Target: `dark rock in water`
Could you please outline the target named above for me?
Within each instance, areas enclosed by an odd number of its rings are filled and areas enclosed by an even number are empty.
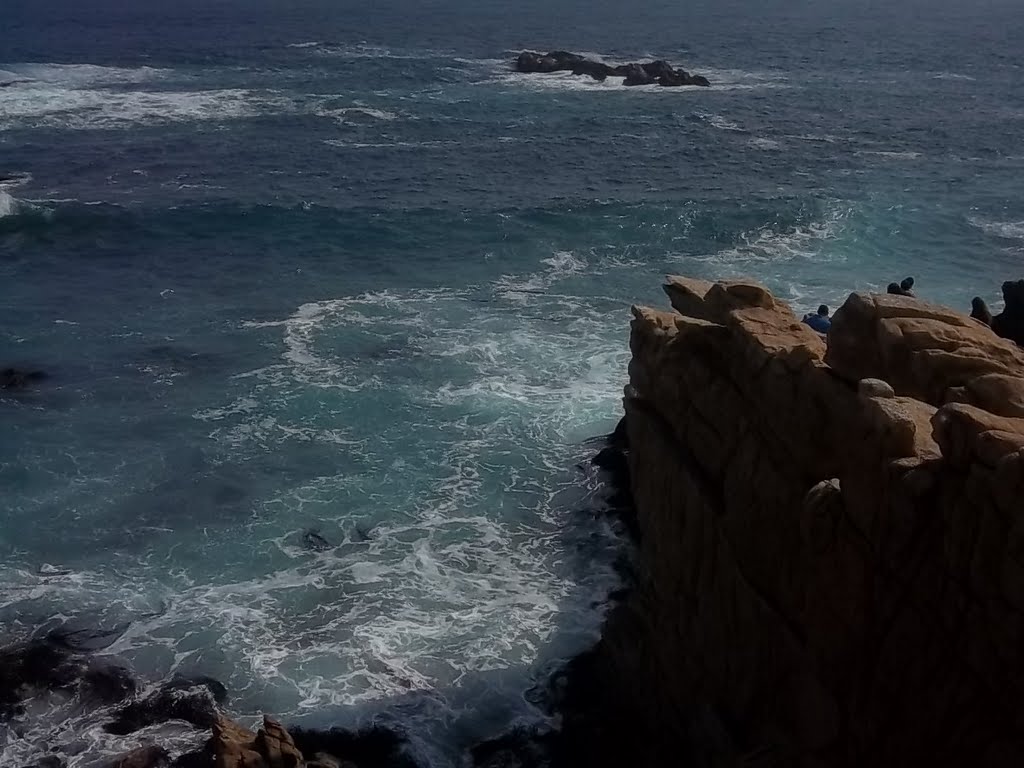
[[[656,79],[651,76],[638,64],[630,64],[624,70],[624,75],[625,79],[623,85],[630,86],[650,85],[656,83]]]
[[[62,758],[56,755],[46,755],[35,762],[22,767],[25,768],[66,768],[66,761]]]
[[[552,756],[557,735],[550,729],[540,728],[518,727],[505,734],[474,746],[470,751],[473,768],[546,768],[552,764]]]
[[[310,530],[303,533],[303,545],[306,549],[314,551],[326,551],[333,548],[330,542],[317,531]]]
[[[595,456],[590,460],[594,465],[610,473],[613,477],[613,482],[618,483],[622,481],[628,482],[628,473],[629,471],[628,460],[622,450],[610,445],[603,449]]]
[[[516,63],[517,71],[527,73],[550,73],[560,71],[572,71],[576,65],[586,61],[582,56],[562,51],[556,51],[545,54],[527,51],[523,51],[518,57]]]
[[[595,456],[590,460],[592,464],[607,473],[607,483],[611,490],[607,500],[610,507],[610,512],[624,522],[630,535],[635,541],[639,540],[639,527],[636,519],[633,501],[629,460],[629,441],[626,422],[624,417],[610,436],[606,439],[607,445]]]
[[[1024,280],[1007,281],[1002,284],[1002,291],[1005,304],[1003,312],[993,317],[991,325],[993,330],[1000,336],[1013,341],[1019,345],[1024,347]]]
[[[127,629],[129,624],[123,624],[110,630],[79,629],[73,630],[67,627],[62,627],[51,631],[47,636],[47,641],[53,645],[77,653],[84,653],[97,651],[110,647]]]
[[[46,638],[38,638],[0,650],[0,722],[18,713],[20,703],[34,692],[43,691],[66,690],[73,687],[83,675],[86,667],[85,660],[72,654],[65,648],[52,643]]]
[[[210,728],[218,716],[218,705],[227,700],[226,688],[219,682],[209,677],[175,678],[141,700],[130,703],[119,712],[116,719],[103,727],[107,732],[118,735],[125,735],[151,725],[172,720],[182,720],[202,729]]]
[[[39,371],[22,370],[13,368],[8,368],[0,370],[0,389],[15,390],[24,390],[48,377],[45,372]]]
[[[531,51],[523,51],[517,58],[514,66],[517,71],[524,73],[549,73],[568,71],[577,76],[589,76],[601,82],[610,76],[624,77],[624,85],[629,86],[659,84],[667,86],[692,85],[709,86],[709,82],[705,77],[693,76],[682,70],[677,70],[669,63],[663,60],[658,60],[642,63],[632,63],[613,66],[565,51],[554,51],[544,54]]]
[[[678,74],[674,68],[667,62],[663,60],[656,60],[651,62],[640,64],[640,66],[649,77],[653,79],[658,79],[667,76],[672,77]]]
[[[374,529],[359,525],[355,525],[355,540],[362,542],[370,541],[373,537],[373,530]]]
[[[616,448],[622,451],[628,450],[629,446],[628,424],[625,417],[622,417],[611,434],[606,439],[608,445]]]
[[[96,699],[104,704],[113,704],[121,702],[135,695],[137,688],[136,682],[130,670],[123,666],[94,662],[85,673],[82,679],[81,688],[83,695]]]
[[[161,746],[151,745],[138,748],[120,756],[109,764],[109,768],[163,768],[169,764],[169,753]]]
[[[598,81],[603,81],[613,73],[612,67],[606,64],[599,62],[584,60],[576,64],[571,71],[573,75],[579,76],[586,75]]]
[[[215,764],[215,749],[212,738],[209,738],[201,749],[196,750],[182,754],[171,763],[171,768],[213,768]]]
[[[406,750],[407,741],[404,736],[391,729],[378,725],[353,731],[339,728],[327,730],[309,730],[297,727],[288,729],[296,746],[305,755],[317,755],[321,753],[345,761],[350,761],[361,768],[375,766],[386,766],[390,768],[417,768],[417,764]]]

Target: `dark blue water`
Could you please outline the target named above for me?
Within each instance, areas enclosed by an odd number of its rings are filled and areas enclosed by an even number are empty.
[[[27,633],[55,615],[103,626],[131,623],[111,650],[149,681],[177,672],[211,673],[229,684],[235,713],[267,711],[320,726],[382,716],[408,730],[420,754],[435,765],[456,765],[466,744],[541,716],[523,697],[547,669],[594,641],[620,544],[601,509],[598,478],[576,466],[594,449],[586,440],[613,427],[626,374],[629,303],[657,302],[663,273],[757,278],[802,310],[914,274],[920,295],[966,308],[976,293],[998,308],[998,284],[1021,273],[1024,254],[1024,79],[1019,54],[1024,15],[1017,2],[714,2],[646,4],[398,2],[382,5],[268,0],[170,3],[3,0],[0,51],[0,363],[50,371],[52,378],[35,392],[0,397],[0,615],[10,636]],[[520,76],[509,71],[513,51],[569,48],[617,60],[663,56],[713,80],[712,89],[629,89],[562,76]],[[9,731],[1,765],[74,741],[72,765],[85,765],[128,744],[95,728],[101,715],[75,716],[48,699],[29,710],[21,738]],[[316,553],[302,546],[304,530],[317,529],[333,547]],[[159,734],[174,745],[194,738]]]

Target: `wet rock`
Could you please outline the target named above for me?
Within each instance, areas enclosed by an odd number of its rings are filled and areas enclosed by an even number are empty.
[[[516,63],[517,71],[525,73],[550,73],[560,71],[571,71],[576,66],[586,61],[584,57],[564,51],[554,51],[546,54],[524,51],[518,57]]]
[[[308,530],[303,533],[303,546],[308,550],[321,552],[332,549],[331,543],[316,530]]]
[[[651,76],[638,64],[629,64],[622,71],[624,79],[624,85],[629,87],[653,84],[657,82],[655,78]]]
[[[33,763],[24,766],[21,768],[66,768],[67,763],[64,759],[56,755],[47,755],[40,758]]]
[[[384,726],[375,725],[357,730],[335,728],[328,730],[311,730],[295,727],[289,729],[296,745],[303,754],[313,755],[322,753],[338,759],[343,764],[347,761],[363,768],[370,766],[387,766],[391,768],[417,768],[417,764],[406,751],[407,742],[404,736]]]
[[[624,77],[624,84],[628,86],[659,84],[666,86],[695,85],[708,86],[710,81],[700,76],[693,76],[682,70],[677,70],[669,63],[663,60],[658,60],[642,63],[630,63],[613,66],[564,51],[553,51],[545,54],[531,51],[524,51],[516,58],[515,69],[523,73],[550,73],[566,71],[579,76],[589,76],[601,82],[610,76]]]
[[[83,676],[81,686],[83,695],[95,699],[104,704],[113,704],[121,702],[135,695],[137,687],[132,671],[124,666],[106,663],[102,661],[94,661],[89,667]]]
[[[71,689],[83,675],[86,665],[85,660],[74,655],[66,648],[51,642],[46,638],[37,638],[5,648],[0,650],[0,721],[8,719],[19,711],[19,705],[26,698],[36,692]]]
[[[156,745],[151,745],[138,748],[120,756],[107,765],[111,768],[165,768],[169,763],[169,755],[165,749]]]
[[[119,712],[115,720],[103,727],[107,732],[119,735],[125,735],[151,725],[172,720],[180,720],[202,729],[210,728],[217,719],[219,712],[218,705],[226,701],[227,693],[223,685],[210,677],[175,678],[141,700],[130,703]]]
[[[552,763],[552,754],[554,750],[555,734],[551,729],[541,727],[535,728],[523,726],[514,729],[493,739],[478,744],[469,751],[473,768],[548,768]]]
[[[578,76],[588,76],[597,81],[603,81],[614,72],[612,67],[603,63],[593,61],[585,60],[579,62],[572,67],[572,74]]]
[[[651,62],[640,64],[640,66],[647,75],[653,79],[658,79],[666,76],[671,77],[680,74],[667,62],[663,60],[656,60]]]
[[[27,370],[12,368],[0,369],[0,389],[20,391],[25,390],[47,378],[47,373],[36,370]]]

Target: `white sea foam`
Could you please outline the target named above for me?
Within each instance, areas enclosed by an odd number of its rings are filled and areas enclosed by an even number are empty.
[[[399,118],[398,114],[385,110],[359,105],[336,108],[324,107],[317,107],[313,112],[319,116],[331,118],[343,124],[365,122],[366,118],[382,121],[393,121]]]
[[[0,128],[61,127],[73,129],[107,129],[128,127],[132,125],[201,120],[222,120],[249,117],[269,112],[287,111],[294,106],[291,100],[278,94],[232,89],[196,91],[156,91],[56,86],[50,83],[33,82],[0,90]]]
[[[0,188],[0,218],[11,216],[18,212],[19,202],[2,188]]]
[[[933,79],[942,80],[976,81],[976,78],[965,74],[949,72],[942,72],[931,75]]]
[[[731,268],[756,263],[774,263],[801,259],[821,259],[821,250],[828,241],[836,239],[843,231],[846,221],[852,210],[849,206],[834,204],[820,220],[780,230],[773,227],[765,227],[741,233],[739,244],[715,253],[698,258]]]
[[[916,160],[923,156],[921,152],[913,151],[893,151],[871,150],[858,150],[855,154],[859,156],[873,156],[889,160]]]
[[[694,115],[713,127],[723,131],[742,132],[744,129],[734,122],[719,114],[703,112],[698,112]]]
[[[751,147],[762,150],[776,150],[781,148],[780,143],[776,140],[763,137],[756,137],[758,138],[753,138],[748,142]]]
[[[968,220],[971,225],[981,230],[986,234],[1006,239],[1024,240],[1024,221],[1013,221],[1009,222],[991,221],[971,216]]]

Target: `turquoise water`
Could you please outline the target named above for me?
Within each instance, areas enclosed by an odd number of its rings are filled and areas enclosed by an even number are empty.
[[[641,11],[583,3],[492,9],[452,2],[356,9],[325,3],[239,2],[151,9],[109,1],[88,4],[6,1],[0,45],[0,165],[0,364],[44,368],[52,377],[32,393],[0,396],[0,613],[9,636],[21,636],[59,615],[87,625],[130,624],[111,649],[147,680],[197,671],[226,681],[235,713],[269,712],[317,726],[380,717],[407,730],[424,761],[449,766],[471,742],[541,716],[525,696],[553,665],[594,641],[621,545],[614,525],[603,517],[599,478],[579,466],[616,422],[626,373],[630,303],[664,303],[657,286],[664,272],[759,279],[801,311],[914,274],[920,295],[965,308],[977,293],[997,307],[999,283],[1022,275],[1024,81],[1018,56],[1024,16],[1015,4],[898,3],[868,10],[860,3],[653,3]],[[525,47],[588,51],[613,61],[658,55],[711,78],[709,90],[640,88],[510,72],[512,54]],[[96,729],[102,714],[68,715],[47,700],[30,711],[23,739],[7,733],[5,765],[48,745],[82,741],[77,766],[128,743]],[[311,528],[333,545],[324,552],[302,546]]]

